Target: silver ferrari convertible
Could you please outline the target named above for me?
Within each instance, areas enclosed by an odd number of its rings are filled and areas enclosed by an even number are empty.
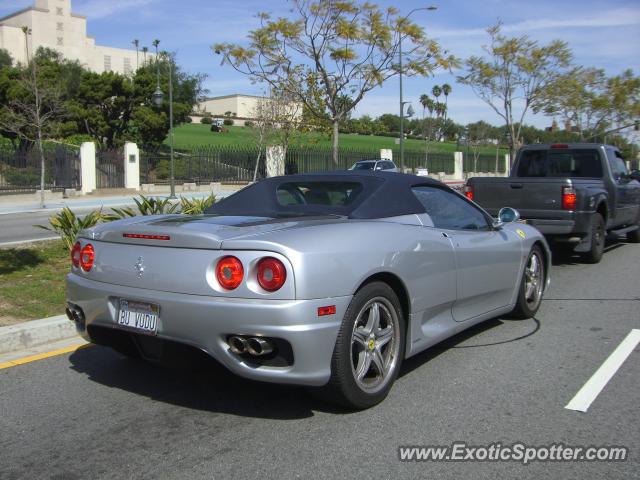
[[[215,204],[203,216],[165,215],[129,218],[82,231],[72,251],[72,270],[67,279],[67,313],[86,340],[151,360],[161,360],[166,347],[175,342],[202,350],[236,374],[251,379],[308,386],[330,400],[352,408],[367,408],[385,399],[397,376],[403,360],[477,323],[501,315],[534,317],[549,281],[550,251],[539,231],[518,221],[518,212],[506,207],[495,220],[477,205],[441,183],[422,177],[386,172],[345,172],[277,177],[260,181]]]

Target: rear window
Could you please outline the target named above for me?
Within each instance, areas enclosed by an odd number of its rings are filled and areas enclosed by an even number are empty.
[[[376,162],[371,161],[373,162],[360,162],[353,165],[352,170],[374,170],[376,163]]]
[[[517,176],[522,177],[576,177],[601,178],[603,175],[602,167],[598,151],[594,149],[560,149],[558,150],[529,150],[523,151],[520,157],[517,172]]]
[[[311,205],[347,206],[353,203],[363,190],[362,184],[357,182],[289,182],[280,185],[277,190],[277,200],[280,206]]]

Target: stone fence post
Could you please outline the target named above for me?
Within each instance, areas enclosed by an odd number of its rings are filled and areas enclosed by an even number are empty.
[[[129,189],[134,189],[138,192],[140,189],[140,173],[139,150],[135,143],[126,142],[124,146],[124,188]]]
[[[82,194],[90,193],[96,189],[96,150],[95,143],[91,142],[83,142],[80,148],[80,158],[81,180],[81,190]]]

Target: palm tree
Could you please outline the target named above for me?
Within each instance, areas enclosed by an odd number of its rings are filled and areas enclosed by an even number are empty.
[[[431,132],[433,119],[432,117],[436,103],[426,94],[421,95],[419,100],[423,107],[423,119],[424,117],[424,109],[427,109],[429,112],[429,119],[428,123],[429,124],[425,123],[424,135],[425,139],[425,167],[428,169],[429,141],[431,136]]]
[[[442,85],[442,91],[445,97],[445,103],[444,101],[445,107],[445,111],[444,120],[446,123],[448,111],[448,95],[452,92],[452,87],[448,84],[446,83]]]
[[[132,42],[136,49],[136,70],[140,69],[139,68],[139,39],[134,39]]]
[[[146,65],[147,59],[147,52],[149,51],[148,47],[144,46],[142,47],[143,57],[143,65]]]
[[[158,61],[159,58],[158,53],[158,47],[160,43],[160,40],[156,39],[152,42],[152,44],[155,48],[156,56],[155,60]]]
[[[436,102],[442,93],[442,89],[440,86],[436,85],[432,88],[432,93],[436,99]]]

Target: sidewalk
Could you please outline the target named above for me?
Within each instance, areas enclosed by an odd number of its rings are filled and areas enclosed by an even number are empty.
[[[52,212],[61,210],[65,207],[75,210],[83,210],[96,209],[102,207],[119,207],[134,204],[133,198],[141,194],[149,197],[164,198],[168,197],[170,193],[168,190],[151,193],[140,192],[128,194],[102,195],[98,196],[88,195],[65,198],[58,197],[47,200],[43,209],[36,198],[36,194],[0,196],[0,215],[4,215],[20,213]],[[189,198],[206,197],[213,193],[219,198],[223,198],[240,189],[240,186],[230,185],[223,185],[220,189],[201,191],[183,191],[176,190],[176,196]]]

